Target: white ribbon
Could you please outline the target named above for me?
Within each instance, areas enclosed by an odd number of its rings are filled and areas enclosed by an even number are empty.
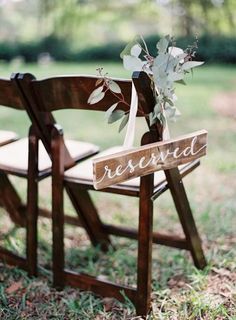
[[[136,90],[134,85],[132,81],[132,89],[131,100],[130,109],[129,118],[127,126],[127,129],[123,145],[123,149],[128,149],[133,147],[135,135],[135,123],[138,106],[138,99]]]
[[[167,120],[164,109],[163,112],[163,114],[165,118],[165,127],[163,129],[163,140],[169,140],[170,138],[170,133],[168,124]]]
[[[138,98],[136,90],[134,85],[132,81],[132,90],[131,97],[130,110],[128,123],[127,125],[127,129],[123,145],[124,150],[132,148],[134,143],[135,133],[135,124],[138,107]],[[170,138],[170,134],[168,125],[166,117],[164,112],[164,116],[166,120],[165,126],[163,130],[163,140],[169,140]]]

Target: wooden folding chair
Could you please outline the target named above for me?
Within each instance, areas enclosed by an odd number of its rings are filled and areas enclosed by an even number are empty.
[[[13,132],[2,132],[2,145],[0,148],[0,203],[6,210],[15,224],[26,227],[27,233],[27,259],[18,256],[2,248],[0,250],[0,258],[9,264],[17,265],[27,270],[30,275],[36,275],[37,271],[37,221],[38,213],[49,218],[52,214],[47,210],[38,208],[38,182],[47,177],[51,174],[51,161],[42,143],[38,141],[36,131],[38,130],[31,126],[29,134],[29,138],[24,138],[17,140]],[[19,94],[19,89],[17,89],[15,81],[17,74],[14,74],[11,80],[0,79],[0,105],[26,111],[24,105],[24,101]],[[67,140],[66,145],[71,152],[73,161],[79,160],[97,152],[97,147],[91,144],[71,140]],[[24,204],[8,177],[9,174],[28,179],[29,188],[28,189],[27,204]],[[29,157],[28,146],[32,150]],[[33,165],[28,168],[28,162]],[[4,141],[9,143],[3,145]],[[30,223],[31,228],[27,228]],[[37,169],[35,166],[37,163]],[[33,181],[31,178],[33,175]]]
[[[137,288],[127,287],[84,274],[75,273],[64,269],[64,231],[63,186],[72,190],[74,195],[78,195],[78,198],[72,197],[72,201],[76,209],[82,210],[88,217],[97,216],[97,212],[89,196],[88,190],[95,191],[93,186],[92,159],[85,160],[65,171],[65,158],[63,150],[63,132],[56,126],[51,126],[52,180],[53,245],[53,266],[54,286],[61,287],[68,285],[77,286],[82,289],[92,291],[101,295],[113,297],[123,301],[124,297],[122,291],[127,295],[135,305],[138,315],[143,315],[147,313],[150,306],[152,242],[190,251],[196,267],[203,268],[206,264],[199,237],[183,184],[182,178],[199,165],[199,161],[195,161],[181,167],[167,170],[163,173],[151,174],[143,177],[106,188],[99,191],[135,197],[139,197],[139,225],[138,230],[110,225],[102,224],[102,229],[108,236],[109,234],[136,239],[138,240],[137,282]],[[53,110],[73,108],[94,111],[105,111],[113,104],[117,102],[117,98],[108,91],[101,101],[93,105],[88,104],[88,98],[96,86],[97,77],[87,76],[65,76],[50,78],[43,80],[35,80],[26,75],[21,77],[21,88],[27,92],[31,91],[31,95],[35,100],[35,110],[46,115]],[[153,201],[169,188],[171,193],[185,234],[185,238],[171,235],[163,235],[152,230],[153,208]],[[144,72],[133,74],[133,79],[138,95],[139,106],[138,116],[143,116],[148,114],[153,110],[155,103],[149,79]],[[145,117],[150,130],[142,136],[142,145],[162,140],[162,128],[160,124],[150,125],[147,117]],[[131,80],[114,80],[119,84],[126,101],[130,104],[131,94]],[[112,154],[119,150],[119,146],[105,151],[105,154]],[[129,107],[125,104],[119,103],[119,108],[127,112]],[[94,231],[95,224],[91,230]]]

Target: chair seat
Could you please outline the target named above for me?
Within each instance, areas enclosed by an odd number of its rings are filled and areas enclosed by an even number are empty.
[[[2,130],[0,132],[0,146],[4,145],[10,142],[15,141],[18,137],[16,133],[12,131],[8,131]]]
[[[23,138],[19,140],[3,146],[0,149],[0,170],[4,170],[11,173],[21,176],[26,176],[28,172],[28,138]],[[73,159],[76,161],[98,152],[98,147],[94,144],[72,140],[66,140],[65,143]],[[51,161],[41,141],[39,143],[39,176],[50,173],[51,169]]]
[[[92,162],[95,158],[112,154],[119,152],[123,150],[121,146],[117,146],[108,149],[92,157],[87,160],[81,162],[70,169],[66,170],[64,176],[65,180],[72,181],[72,180],[76,182],[77,183],[85,184],[87,183],[91,185],[93,181],[93,167]],[[117,184],[117,186],[130,187],[134,187],[139,188],[140,184],[140,177],[139,177]],[[163,170],[159,170],[161,171],[156,171],[154,177],[154,186],[158,185],[165,180],[165,175]],[[181,169],[187,165],[182,165],[178,167]]]

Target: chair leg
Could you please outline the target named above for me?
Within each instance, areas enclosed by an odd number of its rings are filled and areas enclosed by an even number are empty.
[[[26,253],[27,257],[28,269],[29,276],[37,276],[37,231],[38,209],[38,149],[38,141],[37,137],[33,133],[33,129],[31,128],[29,139],[29,162],[28,175],[27,198],[27,211],[26,234]]]
[[[150,308],[151,286],[152,262],[152,244],[153,222],[153,203],[151,199],[152,194],[153,190],[153,174],[141,178],[140,193],[139,216],[138,246],[137,284],[137,290],[136,309],[137,315],[146,316]]]
[[[72,203],[78,215],[83,226],[87,232],[90,239],[93,245],[101,245],[101,249],[104,251],[107,251],[109,246],[111,243],[108,234],[103,227],[102,223],[100,219],[97,211],[87,190],[83,190],[79,188],[76,184],[70,183],[66,183],[66,189]]]
[[[13,222],[20,226],[25,226],[25,221],[26,219],[24,207],[18,194],[10,181],[8,177],[4,172],[0,172],[0,205],[4,207],[9,214],[10,217]]]
[[[53,273],[53,286],[59,289],[63,289],[64,285],[64,266],[65,262],[64,245],[64,211],[63,186],[64,164],[64,157],[63,138],[61,134],[54,130],[52,132],[52,192],[52,247]]]
[[[175,205],[181,223],[187,240],[189,242],[191,254],[195,265],[198,269],[203,269],[207,264],[203,251],[200,238],[198,233],[192,213],[186,193],[180,174],[178,168],[173,168],[175,169],[166,170],[165,173],[168,183]]]

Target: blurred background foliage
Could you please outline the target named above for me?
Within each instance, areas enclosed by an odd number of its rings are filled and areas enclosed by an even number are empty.
[[[41,53],[48,52],[55,60],[62,61],[114,60],[119,60],[119,54],[125,43],[129,41],[137,34],[143,34],[151,50],[155,50],[155,45],[160,36],[167,34],[175,35],[178,46],[183,46],[192,42],[196,35],[199,39],[199,58],[207,61],[236,63],[236,39],[235,35],[236,23],[236,0],[122,0],[118,1],[96,0],[0,0],[0,59],[9,61],[16,57],[22,57],[26,62],[36,61]]]

